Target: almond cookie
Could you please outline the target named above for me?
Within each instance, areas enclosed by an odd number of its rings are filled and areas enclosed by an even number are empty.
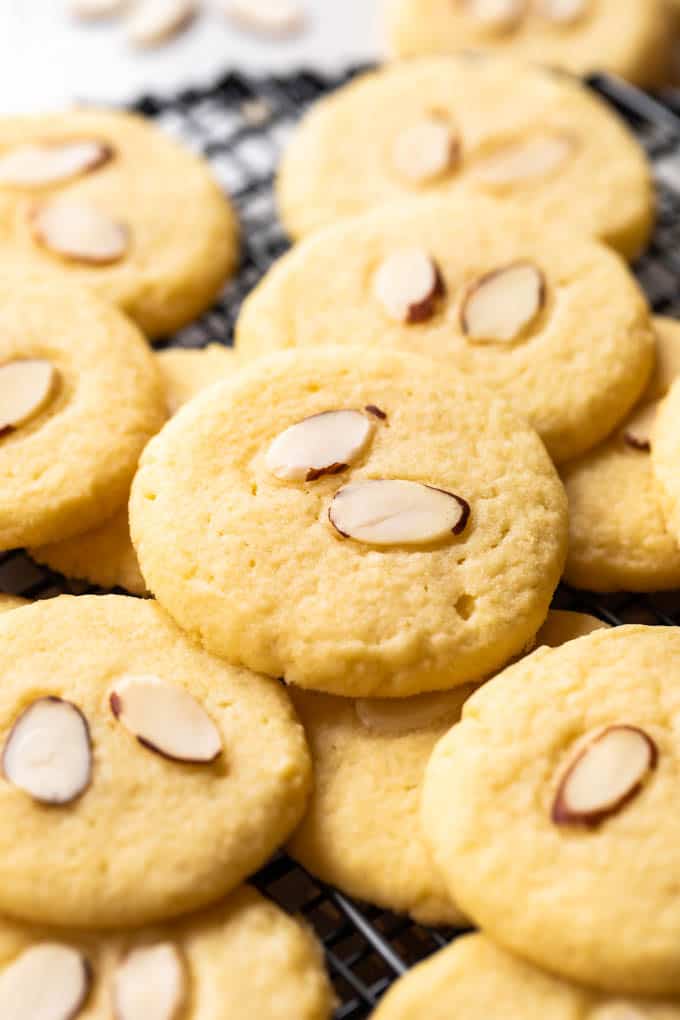
[[[158,600],[192,636],[226,659],[312,689],[343,695],[398,697],[456,686],[489,674],[521,650],[545,618],[565,552],[566,510],[563,489],[537,435],[502,402],[455,375],[444,377],[435,362],[406,354],[347,347],[289,351],[263,359],[193,399],[146,448],[131,494],[131,532],[146,582]]]
[[[119,596],[61,596],[0,617],[0,637],[4,651],[0,690],[0,741],[2,748],[2,777],[0,781],[0,910],[6,915],[37,923],[93,927],[134,926],[171,917],[214,901],[259,867],[299,822],[310,786],[310,766],[304,736],[284,691],[272,681],[229,666],[193,646],[153,602]]]
[[[425,774],[422,815],[426,834],[448,888],[466,914],[496,942],[541,967],[572,980],[621,995],[679,996],[680,990],[680,907],[674,892],[680,882],[680,844],[674,804],[678,782],[677,719],[680,713],[680,691],[674,666],[680,655],[680,634],[676,628],[629,626],[594,633],[556,649],[540,649],[503,672],[468,699],[460,722],[438,743]]]
[[[678,479],[677,465],[680,454],[680,379],[676,378],[667,395],[653,415],[650,440],[652,466],[659,489],[662,509],[668,530],[676,542],[680,543],[680,483]]]
[[[641,396],[653,368],[655,339],[646,299],[619,257],[597,242],[546,228],[540,216],[533,220],[497,200],[461,194],[412,200],[333,226],[304,241],[278,262],[246,301],[237,326],[237,350],[246,359],[275,349],[325,344],[354,344],[410,351],[439,359],[447,370],[468,376],[475,387],[483,383],[510,400],[518,412],[527,416],[557,462],[582,454],[610,433]]]
[[[67,540],[31,549],[30,554],[37,562],[69,577],[85,580],[92,584],[105,588],[119,587],[132,594],[143,595],[148,592],[130,539],[127,499],[125,503],[112,518],[97,528]],[[156,357],[165,391],[165,402],[170,416],[202,388],[233,371],[236,361],[233,349],[217,344],[211,344],[203,349],[172,348],[157,353]]]
[[[138,1020],[142,1016],[160,1020],[253,1020],[328,1020],[333,996],[324,971],[320,947],[310,932],[248,886],[241,887],[219,905],[166,925],[105,934],[29,926],[0,920],[0,1014],[10,1020],[110,1020],[113,1008],[117,1020]]]
[[[141,452],[148,439],[161,427],[165,413],[160,375],[148,346],[135,326],[119,312],[76,283],[45,270],[5,247],[0,253],[0,476],[3,496],[0,506],[0,550],[30,544],[60,541],[98,525],[111,516],[124,501]]]
[[[289,843],[289,852],[310,872],[352,896],[399,913],[407,913],[421,923],[431,925],[464,924],[463,914],[456,908],[420,834],[420,792],[425,769],[436,742],[459,720],[463,704],[475,687],[470,685],[455,690],[400,699],[346,699],[291,689],[291,695],[310,744],[316,781],[304,820]],[[556,645],[606,625],[586,614],[553,611],[531,645]]]
[[[235,215],[206,164],[142,118],[121,112],[81,110],[58,115],[0,118],[0,238],[12,242],[17,249],[83,283],[127,312],[150,337],[171,332],[195,318],[212,303],[227,278],[234,272],[238,256],[238,230]]]
[[[680,1005],[606,996],[549,975],[497,946],[484,935],[476,934],[462,937],[412,970],[391,988],[376,1010],[373,1020],[423,1020],[423,1004],[427,1003],[427,1020],[511,1020],[614,1020],[680,1020]]]
[[[577,75],[607,70],[643,87],[652,87],[667,84],[670,72],[674,23],[666,0],[598,0],[423,0],[387,0],[387,29],[391,50],[400,57],[448,53],[465,50],[511,54],[516,57],[565,70]]]
[[[654,222],[654,194],[649,165],[641,146],[617,114],[598,97],[577,82],[512,60],[444,57],[412,61],[365,74],[315,105],[292,137],[277,181],[280,213],[288,232],[296,238],[341,219],[405,197],[427,194],[448,195],[462,189],[484,195],[509,199],[539,225],[564,223],[572,232],[600,238],[631,258],[647,244]]]
[[[4,613],[9,611],[29,604],[29,601],[25,599],[7,594],[2,593],[0,596],[0,613]]]
[[[570,517],[570,539],[565,578],[571,585],[594,591],[655,591],[680,587],[680,546],[665,520],[662,489],[654,474],[651,453],[652,430],[660,402],[680,372],[680,322],[658,317],[654,322],[657,335],[657,369],[639,405],[605,442],[582,457],[564,466],[562,475],[569,501]]]

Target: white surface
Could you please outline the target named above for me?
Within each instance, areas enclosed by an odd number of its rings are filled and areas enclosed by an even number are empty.
[[[309,25],[299,37],[283,40],[260,39],[235,29],[217,9],[208,10],[189,30],[165,46],[153,51],[135,51],[127,41],[121,25],[114,21],[86,24],[74,20],[66,11],[66,0],[0,0],[0,112],[5,113],[58,109],[79,100],[121,103],[146,92],[169,92],[184,86],[208,83],[224,72],[236,69],[279,72],[305,67],[332,69],[354,62],[374,59],[380,55],[379,0],[308,0]]]

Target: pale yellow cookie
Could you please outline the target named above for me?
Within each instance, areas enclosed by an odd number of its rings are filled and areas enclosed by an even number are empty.
[[[415,355],[350,347],[288,351],[259,361],[194,398],[146,448],[131,492],[131,532],[146,583],[164,608],[195,638],[219,655],[304,687],[342,695],[398,697],[457,686],[490,674],[523,649],[545,618],[565,550],[565,496],[538,435],[491,394]]]
[[[280,211],[286,230],[296,238],[336,221],[401,198],[426,194],[448,195],[461,190],[510,199],[541,227],[563,223],[573,232],[601,238],[630,259],[645,247],[653,227],[655,199],[649,164],[641,146],[619,116],[598,97],[575,80],[505,58],[444,57],[411,61],[366,73],[315,105],[295,131],[283,160],[277,186]],[[441,226],[455,238],[458,230],[447,218]],[[456,0],[441,0],[452,8]]]
[[[680,688],[677,677],[680,635],[677,628],[628,626],[599,631],[555,649],[541,648],[489,682],[466,702],[461,721],[438,743],[428,766],[424,784],[422,820],[438,866],[460,908],[495,941],[539,966],[570,979],[621,995],[680,995],[680,909],[675,891],[680,881],[680,847],[677,816],[672,808],[679,784],[677,722],[680,712]]]
[[[680,322],[658,317],[654,322],[658,340],[658,362],[655,374],[639,405],[605,442],[582,457],[565,465],[562,474],[570,505],[570,537],[565,579],[574,586],[595,591],[655,591],[680,587],[680,545],[665,520],[662,489],[654,474],[650,449],[654,421],[659,404],[680,371]]]
[[[36,259],[81,282],[131,315],[150,337],[171,332],[195,318],[212,303],[226,279],[234,272],[238,257],[238,228],[235,215],[205,162],[140,117],[121,112],[80,110],[56,115],[0,118],[0,237]]]
[[[425,1008],[428,1020],[571,1020],[680,1020],[680,1004],[604,996],[552,976],[500,948],[484,935],[476,934],[463,937],[417,966],[395,984],[381,1001],[373,1016],[375,1020],[422,1020]]]
[[[555,462],[582,454],[610,433],[643,392],[653,368],[655,341],[647,302],[622,260],[600,243],[549,228],[541,217],[532,218],[497,200],[462,193],[412,200],[327,228],[297,246],[276,264],[245,302],[237,326],[237,350],[245,360],[275,349],[331,344],[361,344],[381,350],[405,350],[439,359],[440,377],[461,373],[476,387],[488,385],[527,417],[540,434]]]
[[[669,534],[669,543],[674,551],[674,556],[679,556],[676,543],[680,543],[680,484],[678,477],[677,465],[680,454],[680,379],[676,377],[666,397],[660,404],[651,424],[651,462],[659,493],[663,515]]]
[[[2,593],[4,594],[0,594],[0,613],[4,613],[9,611],[29,604],[28,600],[15,596]]]
[[[399,913],[408,913],[419,922],[431,925],[463,924],[465,919],[453,902],[420,834],[420,794],[425,769],[436,742],[459,720],[463,704],[475,687],[467,686],[456,690],[401,699],[346,699],[291,689],[291,696],[304,727],[312,754],[315,782],[306,815],[289,844],[289,852],[313,874],[350,895]],[[558,645],[606,624],[580,613],[551,611],[534,643]]]
[[[0,1012],[6,1020],[32,1020],[36,1017],[75,1018],[79,1020],[111,1020],[113,1007],[119,1020],[135,1020],[140,1016],[200,1020],[328,1020],[334,998],[323,965],[321,949],[311,932],[253,889],[244,885],[216,906],[169,924],[106,934],[31,926],[0,920]],[[48,1000],[53,1013],[31,1012]],[[144,1004],[143,1015],[132,1007]],[[66,1012],[66,1006],[75,1006],[77,1012]]]
[[[0,549],[59,541],[99,525],[116,511],[125,500],[142,448],[163,423],[165,412],[160,374],[144,338],[128,319],[82,286],[17,255],[15,251],[5,246],[0,251],[0,483],[3,495],[0,504]]]
[[[135,926],[172,917],[216,900],[260,867],[300,821],[311,782],[309,758],[302,729],[281,686],[269,680],[234,668],[200,650],[181,633],[154,602],[115,596],[57,597],[0,617],[3,662],[0,678],[0,744],[3,764],[0,785],[0,909],[3,914],[38,923],[93,927]]]
[[[386,0],[387,30],[392,51],[401,57],[448,53],[464,50],[502,52],[579,75],[597,71],[609,71],[645,88],[666,84],[671,61],[671,46],[674,27],[669,5],[662,0],[551,0]]]
[[[38,562],[69,577],[82,579],[104,588],[119,587],[132,594],[143,595],[148,592],[130,539],[127,501],[116,514],[98,528],[70,539],[30,550],[31,556]],[[212,344],[204,349],[171,348],[157,353],[156,357],[161,373],[168,413],[172,414],[201,389],[233,371],[236,361],[233,349],[217,344]]]

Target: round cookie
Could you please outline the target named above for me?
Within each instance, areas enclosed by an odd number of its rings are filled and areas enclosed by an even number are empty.
[[[680,452],[680,379],[676,378],[667,395],[660,405],[653,421],[650,440],[652,466],[657,485],[664,517],[669,532],[675,542],[680,543],[680,483],[677,476],[677,465]]]
[[[29,601],[20,597],[2,593],[0,596],[0,613],[4,613],[29,604]]]
[[[463,924],[466,920],[454,904],[420,834],[420,794],[425,769],[436,742],[459,720],[463,704],[475,687],[469,685],[455,690],[395,700],[339,698],[291,688],[293,703],[302,722],[311,750],[316,783],[304,818],[289,843],[289,852],[313,875],[355,897],[399,913],[407,913],[420,923],[431,925]],[[536,644],[559,644],[606,624],[580,613],[552,611],[536,637]]]
[[[206,164],[141,117],[122,112],[81,110],[57,115],[1,118],[0,123],[0,238],[86,285],[127,312],[150,337],[171,332],[198,316],[212,303],[226,279],[235,271],[238,255],[238,228],[234,213]]]
[[[492,4],[479,0],[388,0],[386,14],[388,38],[392,52],[401,57],[414,57],[427,54],[453,53],[460,50],[505,53],[579,75],[600,71],[613,73],[643,87],[661,86],[667,83],[671,64],[673,21],[668,5],[664,0],[629,0],[623,5],[617,0],[539,0],[535,4],[522,0],[505,0]]]
[[[658,317],[653,321],[657,334],[658,363],[654,376],[638,407],[610,438],[583,457],[565,465],[562,472],[570,509],[570,537],[565,578],[570,585],[594,591],[655,591],[680,587],[680,546],[665,521],[662,490],[654,474],[650,452],[652,427],[658,405],[680,372],[680,322]]]
[[[623,1020],[680,1020],[679,1004],[608,997],[551,976],[503,950],[482,934],[475,934],[460,938],[419,965],[392,986],[375,1011],[374,1020],[421,1020],[426,1002],[428,1020],[520,1020]]]
[[[430,194],[449,195],[460,190],[509,199],[539,225],[566,224],[576,235],[597,236],[631,259],[645,247],[653,227],[655,198],[648,160],[636,139],[613,109],[575,80],[505,58],[485,59],[460,56],[409,61],[365,74],[315,105],[297,129],[284,156],[278,182],[279,209],[286,229],[295,239],[341,219],[405,197]]]
[[[28,997],[33,987],[77,995],[79,978],[87,996],[80,1011],[65,1015],[84,1020],[111,1020],[112,1000],[120,1007],[128,1005],[131,1013],[116,1013],[122,1020],[143,1015],[131,1009],[135,992],[146,991],[144,1016],[175,1017],[178,1011],[170,1012],[171,1005],[192,1004],[180,1014],[188,1020],[249,1020],[254,1017],[270,1020],[328,1020],[332,1006],[332,992],[323,967],[321,949],[310,932],[248,886],[243,886],[218,905],[163,926],[104,934],[36,927],[0,920],[0,1011],[8,1018],[10,1003],[20,1011],[10,1013],[14,1020],[29,1020]],[[48,971],[47,961],[57,960],[56,969]]]
[[[610,433],[641,395],[653,368],[655,340],[647,305],[638,285],[617,256],[599,243],[552,230],[496,200],[461,194],[414,200],[373,212],[321,232],[301,243],[279,261],[245,302],[237,327],[237,351],[247,359],[274,349],[329,344],[361,344],[386,350],[399,349],[438,358],[450,371],[465,374],[477,388],[482,383],[508,399],[537,429],[555,462],[582,454]]]
[[[680,651],[680,636],[674,628],[628,626],[594,633],[556,649],[540,649],[493,679],[467,701],[461,722],[437,744],[425,776],[422,819],[437,864],[458,904],[494,941],[551,972],[616,994],[677,996],[680,991],[680,912],[674,890],[680,879],[680,852],[674,803],[678,775],[676,722],[680,708],[680,696],[674,666]]]
[[[70,539],[31,549],[30,554],[37,561],[66,576],[85,580],[92,584],[105,588],[119,588],[136,595],[145,595],[147,590],[129,534],[127,498],[125,503],[112,518],[99,527]],[[203,388],[232,372],[236,364],[234,350],[218,344],[211,344],[203,349],[167,349],[156,354],[165,393],[165,402],[170,415]]]
[[[300,821],[312,778],[304,736],[284,691],[272,681],[229,666],[190,644],[154,602],[117,596],[62,596],[0,617],[0,635],[5,653],[0,688],[0,739],[3,769],[0,785],[0,909],[3,914],[32,922],[97,928],[138,925],[178,915],[215,900],[259,867]]]
[[[130,495],[131,533],[149,589],[182,627],[216,654],[300,686],[343,695],[398,697],[456,686],[487,675],[520,651],[544,620],[565,552],[565,502],[563,490],[537,436],[500,401],[455,376],[444,380],[437,364],[417,356],[359,348],[319,348],[280,353],[241,369],[233,379],[208,389],[180,411],[146,449]]]
[[[89,529],[112,515],[125,499],[142,448],[162,424],[165,414],[160,376],[146,342],[130,321],[79,285],[19,257],[9,248],[0,251],[0,478],[4,495],[0,509],[0,549],[58,541]]]

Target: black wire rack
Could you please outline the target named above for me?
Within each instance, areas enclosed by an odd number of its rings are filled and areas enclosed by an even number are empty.
[[[289,244],[277,220],[272,185],[279,156],[294,125],[312,102],[350,78],[356,70],[331,78],[309,73],[255,79],[230,73],[210,88],[189,90],[173,96],[143,98],[134,107],[207,158],[239,211],[244,241],[240,272],[207,314],[173,338],[159,342],[157,346],[201,347],[210,342],[232,343],[234,325],[242,300]],[[420,960],[447,944],[456,932],[430,930],[401,917],[358,903],[314,879],[281,853],[252,880],[261,891],[292,912],[303,916],[321,939],[338,1000],[335,1020],[359,1020],[368,1016],[389,984]],[[651,158],[658,187],[658,226],[650,248],[636,267],[636,273],[656,312],[680,318],[680,118],[672,104],[647,95],[623,83],[601,76],[593,76],[588,83],[614,106],[630,124]],[[560,587],[554,605],[589,612],[614,625],[631,622],[666,625],[680,625],[680,593],[596,595]],[[0,556],[0,590],[41,599],[62,593],[80,594],[99,590],[36,566],[21,550]]]

